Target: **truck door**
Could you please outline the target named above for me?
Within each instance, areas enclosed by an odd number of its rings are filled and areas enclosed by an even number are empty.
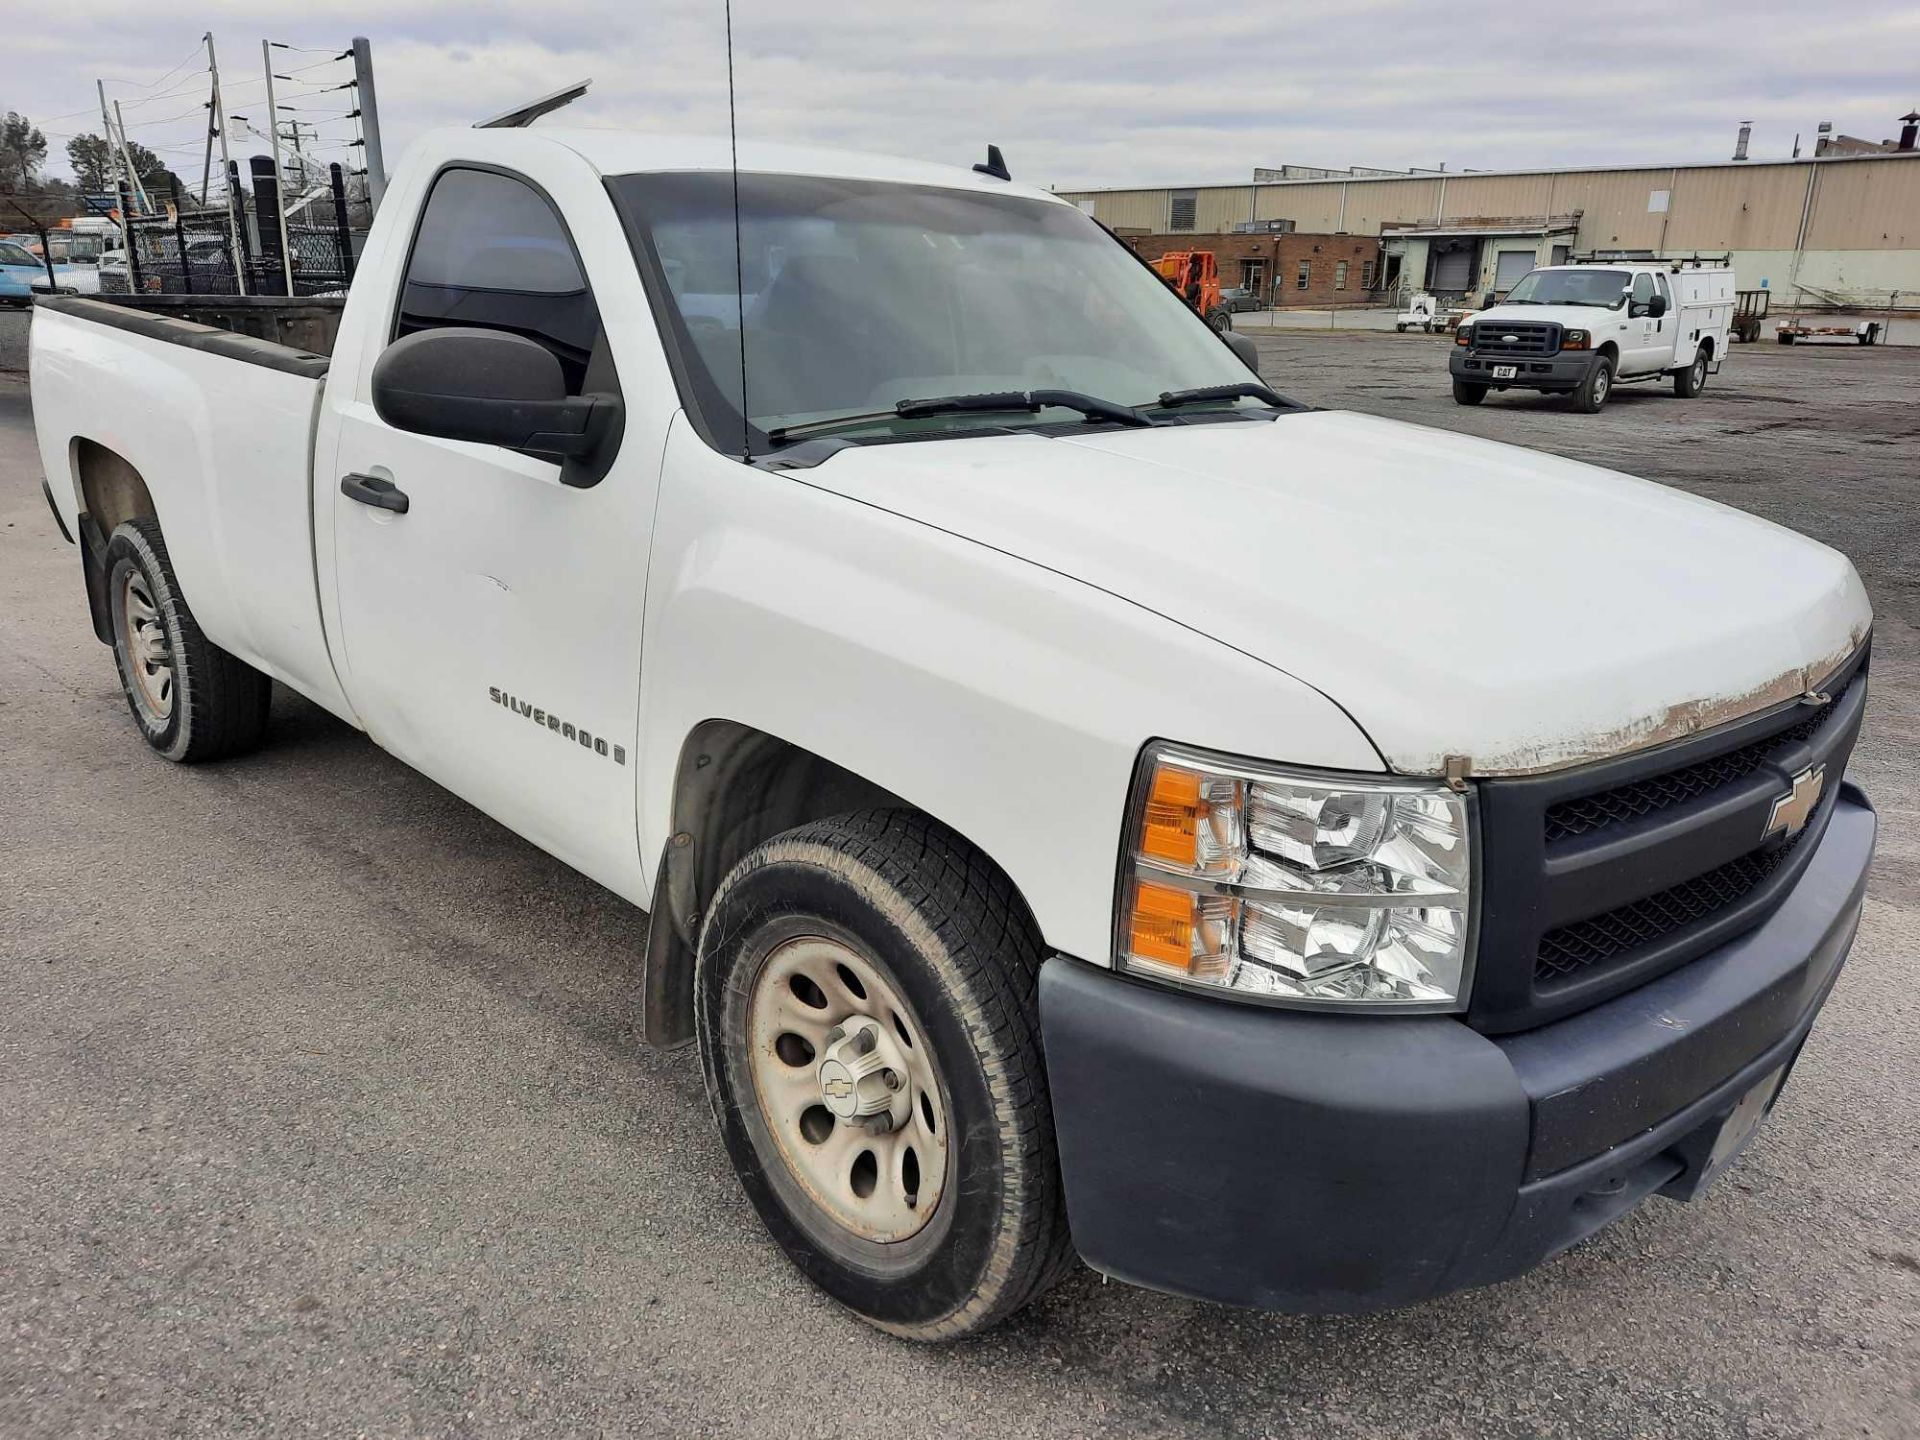
[[[383,747],[575,867],[628,896],[639,894],[634,775],[642,605],[661,443],[634,408],[611,471],[588,489],[563,485],[559,464],[505,448],[402,432],[374,412],[368,376],[383,346],[420,330],[447,325],[502,329],[535,340],[558,356],[571,394],[620,390],[593,282],[556,204],[524,178],[494,169],[455,165],[434,176],[380,335],[368,335],[355,392],[341,408],[331,471],[333,566],[347,689],[369,732]],[[383,506],[396,493],[404,498],[404,514]]]
[[[1655,275],[1647,270],[1634,274],[1628,304],[1627,347],[1622,357],[1621,373],[1629,375],[1644,374],[1668,368],[1672,349],[1669,317],[1653,318],[1651,302],[1656,294]]]

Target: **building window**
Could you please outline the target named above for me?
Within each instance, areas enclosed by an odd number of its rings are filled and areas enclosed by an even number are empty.
[[[1311,262],[1307,260],[1300,260],[1298,264],[1296,288],[1303,291],[1310,288],[1311,280]]]
[[[1376,265],[1374,261],[1369,260],[1362,262],[1361,277],[1361,290],[1371,292],[1375,287],[1375,275]]]
[[[1334,289],[1338,291],[1343,291],[1347,288],[1349,269],[1349,262],[1343,259],[1336,262],[1336,269]]]
[[[1180,191],[1170,193],[1169,230],[1173,232],[1190,232],[1194,230],[1196,222],[1197,196],[1194,191]]]

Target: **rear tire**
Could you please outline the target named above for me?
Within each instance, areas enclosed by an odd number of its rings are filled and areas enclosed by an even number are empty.
[[[1073,1267],[1040,1040],[1036,988],[1042,952],[1039,936],[1009,881],[953,831],[914,811],[876,810],[816,822],[775,837],[749,854],[721,884],[702,927],[695,979],[697,1031],[710,1102],[740,1182],[770,1233],[797,1267],[837,1301],[880,1329],[918,1341],[949,1340],[987,1329],[1042,1293]],[[847,1044],[884,1063],[885,1091],[849,1077]],[[892,1107],[850,1116],[844,1112],[867,1103]]]
[[[1572,394],[1572,408],[1579,413],[1596,414],[1603,408],[1611,394],[1613,378],[1613,360],[1603,353],[1596,358]]]
[[[1404,323],[1396,323],[1395,327],[1396,333],[1404,333],[1408,326]]]
[[[1457,404],[1468,406],[1477,406],[1486,398],[1489,387],[1485,384],[1464,381],[1456,378],[1452,382],[1453,398]]]
[[[1672,376],[1674,393],[1678,398],[1689,399],[1697,397],[1705,387],[1708,374],[1708,354],[1703,350],[1696,355],[1695,361],[1685,370],[1677,372]]]
[[[1230,312],[1223,309],[1216,309],[1207,316],[1207,323],[1215,332],[1224,334],[1232,329],[1232,320]]]
[[[122,523],[111,536],[105,558],[115,663],[135,722],[149,745],[168,759],[181,763],[198,763],[228,758],[256,748],[265,736],[271,700],[272,681],[206,638],[182,595],[157,521],[141,518]]]

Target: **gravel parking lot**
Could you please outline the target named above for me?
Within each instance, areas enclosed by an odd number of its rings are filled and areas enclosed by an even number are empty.
[[[1874,704],[1854,768],[1881,808],[1881,853],[1856,951],[1771,1123],[1728,1179],[1691,1207],[1658,1202],[1524,1280],[1384,1317],[1309,1319],[1232,1312],[1079,1277],[997,1334],[942,1351],[909,1348],[849,1320],[800,1280],[760,1231],[712,1134],[695,1059],[635,1044],[629,990],[640,917],[302,701],[281,695],[271,747],[244,762],[188,772],[143,750],[86,616],[77,564],[44,507],[13,317],[0,316],[0,1301],[0,1435],[833,1435],[1030,1435],[1911,1437],[1920,1431],[1920,1010],[1914,989],[1920,934],[1920,350],[1756,347],[1739,353],[1696,402],[1633,386],[1593,418],[1541,397],[1496,396],[1474,411],[1450,402],[1443,339],[1389,334],[1260,334],[1268,378],[1299,397],[1492,436],[1634,471],[1795,526],[1852,554],[1878,607]]]

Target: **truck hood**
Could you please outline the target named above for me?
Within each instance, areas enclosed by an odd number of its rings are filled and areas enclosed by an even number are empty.
[[[1555,323],[1568,328],[1579,328],[1591,331],[1615,328],[1627,319],[1625,307],[1606,309],[1594,306],[1545,305],[1513,305],[1499,304],[1473,314],[1470,318],[1472,324],[1493,326],[1509,322]]]
[[[1532,450],[1346,412],[1305,412],[1262,423],[1240,421],[1057,437],[1014,435],[848,448],[803,474],[806,482],[965,537],[1125,598],[1269,664],[1318,689],[1353,716],[1393,770],[1441,774],[1449,756],[1469,756],[1473,774],[1535,773],[1654,745],[1736,718],[1812,689],[1866,638],[1872,611],[1851,563],[1836,551],[1771,523],[1666,487]],[[1288,759],[1288,736],[1275,735],[1268,758]],[[1166,683],[1205,685],[1207,676],[1168,675]]]

